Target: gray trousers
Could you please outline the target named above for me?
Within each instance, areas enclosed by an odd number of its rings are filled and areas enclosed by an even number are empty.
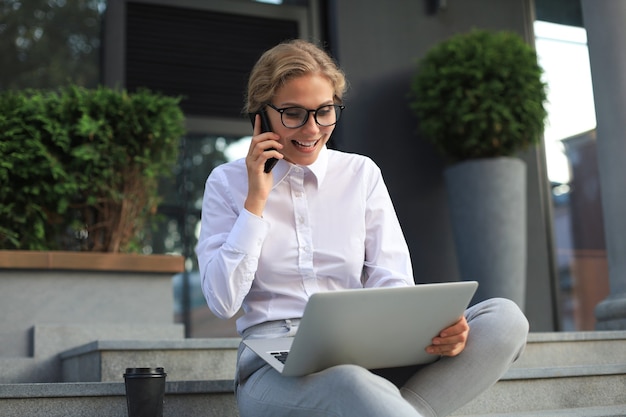
[[[456,357],[444,357],[431,364],[418,367],[399,368],[391,370],[371,371],[355,365],[340,365],[304,377],[284,377],[267,364],[242,343],[239,348],[237,372],[235,380],[237,401],[241,417],[315,417],[319,416],[338,417],[444,417],[460,408],[497,382],[521,354],[525,346],[529,327],[527,320],[516,304],[508,300],[499,298],[485,301],[467,309],[465,315],[470,327],[469,337],[464,351]],[[285,320],[258,325],[246,330],[243,338],[283,337],[293,335],[295,331],[290,321]]]

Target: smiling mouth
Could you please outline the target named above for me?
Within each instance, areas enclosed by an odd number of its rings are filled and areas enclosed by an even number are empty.
[[[290,141],[297,147],[306,149],[310,149],[315,147],[319,141],[319,139],[313,142],[301,142],[294,140]]]

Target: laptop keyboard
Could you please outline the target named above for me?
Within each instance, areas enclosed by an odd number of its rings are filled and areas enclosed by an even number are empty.
[[[287,351],[277,351],[275,352],[271,352],[269,353],[282,363],[285,364],[289,352]]]

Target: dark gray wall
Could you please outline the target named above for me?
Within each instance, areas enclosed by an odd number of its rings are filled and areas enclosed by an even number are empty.
[[[329,30],[333,52],[346,72],[351,87],[346,98],[348,108],[335,135],[335,143],[338,148],[371,156],[381,167],[410,247],[417,282],[431,282],[457,280],[459,276],[454,249],[443,180],[443,162],[426,141],[416,136],[416,120],[408,108],[407,93],[417,60],[435,43],[455,33],[469,30],[473,27],[515,31],[534,44],[532,0],[447,0],[447,8],[434,15],[426,14],[426,2],[421,0],[336,0],[329,2],[329,13],[332,17]],[[528,165],[528,276],[526,312],[533,331],[556,331],[554,299],[550,207],[543,148],[538,148],[521,155]]]

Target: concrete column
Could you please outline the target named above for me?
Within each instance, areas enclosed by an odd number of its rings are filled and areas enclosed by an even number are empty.
[[[597,330],[626,330],[626,53],[624,47],[626,43],[626,0],[582,0],[583,20],[587,32],[597,123],[598,159],[609,271],[610,295],[596,307]]]

